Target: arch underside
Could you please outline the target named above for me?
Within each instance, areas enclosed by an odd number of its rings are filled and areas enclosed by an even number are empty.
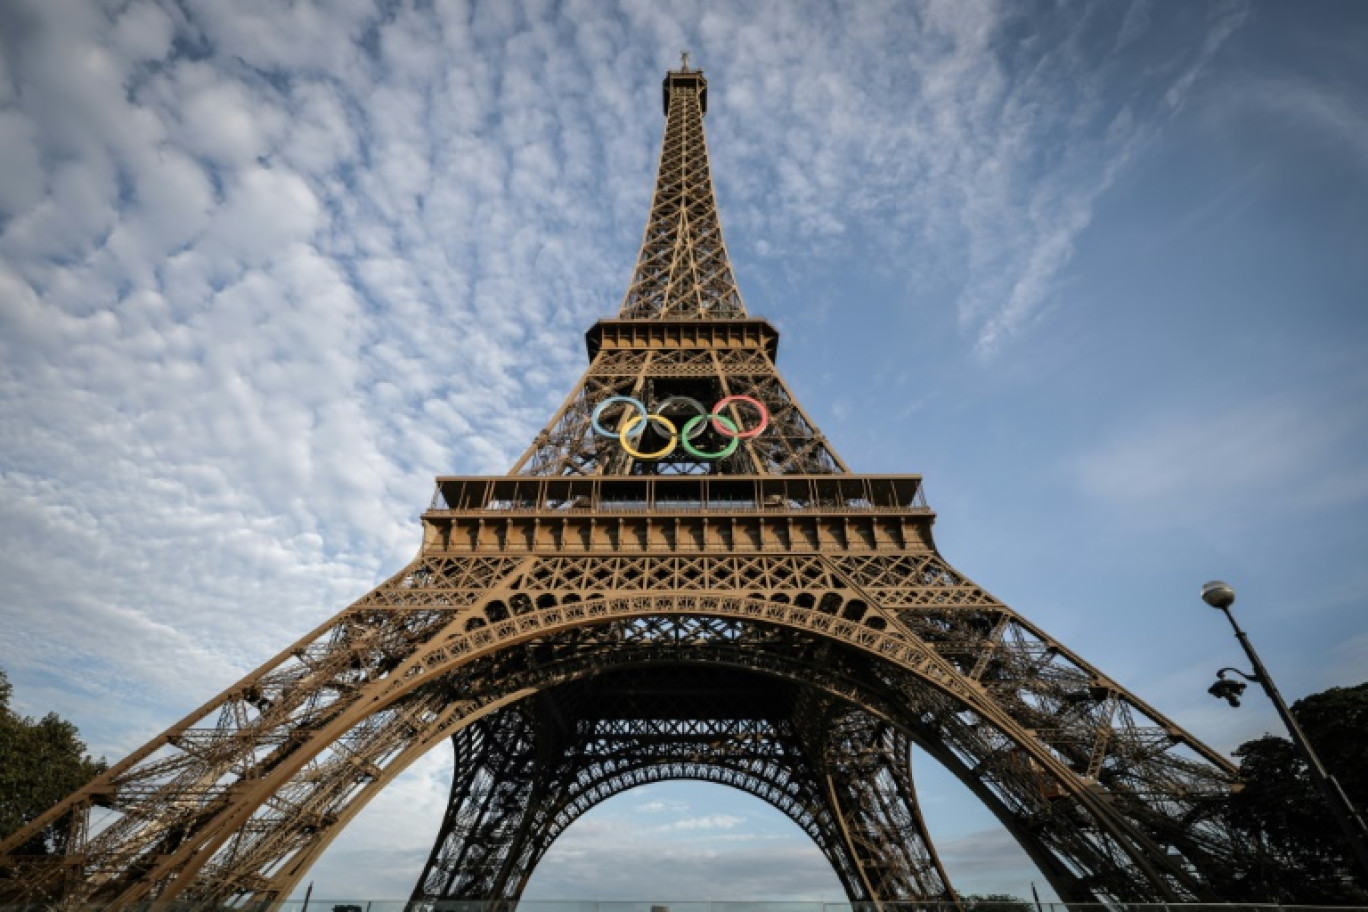
[[[740,673],[727,666],[678,664],[669,660],[614,670],[547,689],[461,730],[452,737],[456,758],[451,797],[436,844],[411,899],[419,909],[444,899],[516,900],[551,843],[577,818],[607,798],[638,785],[670,779],[693,779],[728,785],[767,801],[805,831],[827,858],[853,902],[888,897],[947,900],[954,898],[931,847],[913,797],[909,739],[885,721],[805,685],[771,676]]]
[[[458,744],[534,717],[536,702],[607,675],[671,665],[764,677],[795,702],[827,707],[811,715],[833,730],[846,718],[877,750],[890,782],[905,774],[905,744],[915,742],[958,776],[1002,820],[1064,900],[1218,899],[1230,859],[1244,848],[1221,821],[1232,770],[1198,743],[929,554],[888,556],[738,555],[707,557],[424,557],[35,822],[37,828],[65,814],[71,825],[67,853],[56,857],[4,856],[0,898],[55,898],[108,903],[189,901],[241,904],[282,900],[356,811],[415,759],[455,733]],[[883,838],[916,811],[909,782],[893,787],[892,813],[851,836],[834,837],[842,822],[879,819],[847,808],[880,800],[881,787],[860,792],[861,777],[848,770],[843,784],[804,819],[846,886],[888,901],[933,891],[934,856],[910,839],[885,880],[870,877],[880,861],[859,847],[862,838]],[[555,834],[600,789],[623,785],[666,755],[624,754],[620,768],[592,758],[582,748],[561,751],[566,771],[580,761],[603,771],[582,787],[564,770],[542,786],[559,791],[518,820],[529,836],[485,857],[489,889],[511,897]],[[711,763],[757,791],[791,785],[810,792],[845,761],[813,760],[821,740],[794,728],[774,728],[770,751],[786,751],[783,765],[740,751]],[[751,722],[783,723],[782,714],[754,713]],[[686,731],[675,731],[677,748],[690,746]]]

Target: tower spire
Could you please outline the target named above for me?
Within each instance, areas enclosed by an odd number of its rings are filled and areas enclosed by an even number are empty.
[[[623,319],[693,319],[744,318],[746,314],[722,236],[712,184],[703,124],[707,106],[707,83],[701,70],[689,68],[687,50],[681,53],[681,69],[668,72],[662,85],[666,124],[651,210],[634,273],[619,314]]]

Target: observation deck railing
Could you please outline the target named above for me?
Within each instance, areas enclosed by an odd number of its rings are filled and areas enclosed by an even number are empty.
[[[631,477],[444,477],[437,479],[437,487],[429,513],[540,513],[556,515],[653,511],[676,513],[917,514],[930,515],[922,490],[920,475],[823,475],[819,476],[653,476]]]

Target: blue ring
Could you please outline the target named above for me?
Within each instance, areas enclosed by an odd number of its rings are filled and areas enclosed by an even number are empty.
[[[637,439],[644,433],[649,416],[644,404],[634,398],[625,396],[612,396],[600,402],[593,412],[591,418],[591,424],[594,431],[602,436],[613,438],[619,438],[618,432],[606,430],[600,423],[601,412],[609,405],[618,402],[628,403],[640,411],[642,417],[635,434],[628,434],[629,439]]]

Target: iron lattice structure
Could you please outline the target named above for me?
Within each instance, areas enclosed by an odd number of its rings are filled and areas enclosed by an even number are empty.
[[[951,567],[935,549],[919,475],[853,475],[793,398],[774,365],[778,332],[743,309],[721,235],[704,142],[705,78],[687,66],[665,77],[666,131],[652,208],[636,270],[618,318],[598,322],[588,333],[589,366],[578,386],[506,477],[440,477],[414,562],[0,845],[0,902],[243,905],[280,902],[354,815],[417,757],[449,738],[457,755],[449,808],[412,898],[416,909],[447,899],[516,900],[552,841],[590,807],[636,784],[680,777],[724,783],[769,801],[813,838],[854,900],[954,899],[919,814],[909,764],[914,743],[959,777],[1017,839],[1064,900],[1220,900],[1243,847],[1221,816],[1235,776],[1230,763]],[[667,449],[667,425],[598,406],[611,396],[631,396],[667,415],[739,395],[762,403],[771,421],[724,458],[701,458],[679,448],[653,459],[630,455]],[[692,432],[696,452],[722,449],[726,430],[758,426],[754,407],[738,399]],[[57,854],[19,855],[16,848],[57,821],[65,828]]]

